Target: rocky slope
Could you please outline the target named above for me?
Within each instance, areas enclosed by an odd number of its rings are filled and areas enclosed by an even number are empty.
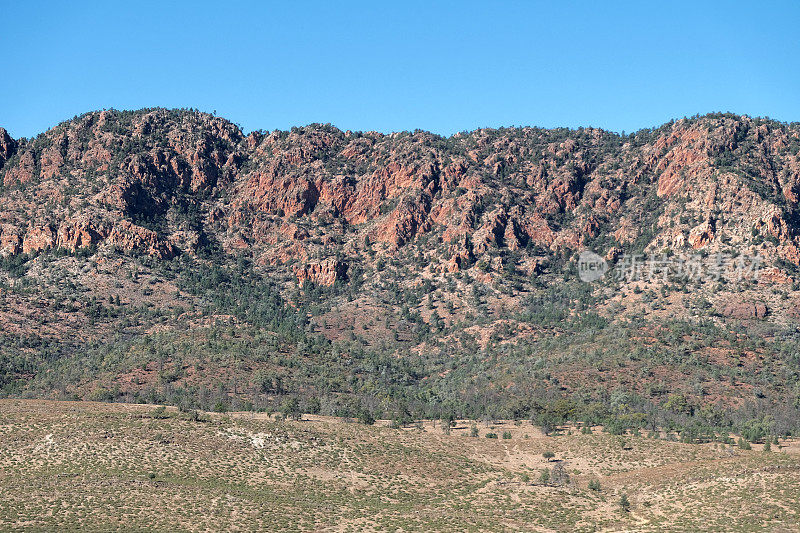
[[[0,129],[0,157],[3,205],[1,214],[3,254],[12,255],[62,247],[71,251],[99,245],[166,259],[214,243],[231,256],[246,254],[261,264],[295,265],[301,277],[329,283],[345,274],[328,260],[335,256],[361,256],[372,244],[385,255],[406,247],[439,261],[438,270],[459,270],[484,257],[518,251],[518,262],[533,256],[573,251],[595,244],[598,252],[703,249],[758,246],[771,255],[798,264],[797,208],[800,197],[800,126],[727,115],[685,119],[623,138],[600,130],[485,129],[444,139],[424,132],[390,134],[343,132],[329,126],[312,126],[281,132],[243,134],[238,127],[222,119],[194,112],[156,109],[137,112],[102,111],[77,117],[32,140],[15,141]]]
[[[3,259],[0,318],[7,334],[45,338],[106,338],[119,331],[137,334],[198,328],[222,317],[207,311],[211,297],[167,278],[157,265],[196,265],[190,268],[244,268],[275,283],[274,289],[294,308],[309,312],[311,328],[333,341],[360,339],[369,347],[395,342],[395,354],[420,353],[466,330],[483,350],[499,338],[539,338],[542,325],[536,313],[553,307],[552,291],[574,282],[578,252],[590,248],[613,263],[632,253],[649,258],[723,254],[729,258],[762,256],[764,269],[760,278],[733,282],[605,281],[575,290],[591,292],[592,304],[580,304],[578,296],[565,297],[566,317],[577,317],[588,309],[609,321],[637,318],[660,321],[705,317],[722,328],[743,320],[793,327],[797,312],[796,268],[800,263],[800,125],[726,114],[683,119],[625,136],[594,129],[484,129],[445,138],[420,131],[388,134],[342,131],[327,125],[246,134],[225,119],[189,110],[147,109],[135,112],[101,111],[73,118],[32,139],[13,139],[0,128],[0,253]],[[124,323],[112,316],[121,304],[168,311],[185,322],[149,319]],[[93,314],[106,299],[115,302],[100,321]],[[420,338],[420,328],[435,334]]]

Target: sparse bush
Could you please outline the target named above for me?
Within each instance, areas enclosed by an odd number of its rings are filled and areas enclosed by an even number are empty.
[[[541,470],[539,481],[543,484],[548,484],[550,480],[550,473],[549,469],[546,468]]]
[[[370,410],[362,409],[358,415],[359,422],[366,425],[374,425],[376,421],[374,416]]]
[[[620,498],[619,503],[620,509],[624,512],[629,512],[630,510],[631,505],[629,500],[626,494],[624,493],[623,493]]]
[[[550,476],[551,482],[555,485],[559,486],[563,486],[569,483],[569,476],[562,462],[560,462],[552,467]]]

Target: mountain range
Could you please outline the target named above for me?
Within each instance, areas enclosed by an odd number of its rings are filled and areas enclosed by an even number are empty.
[[[734,425],[768,433],[798,430],[800,391],[798,322],[800,238],[800,124],[729,114],[700,115],[625,135],[592,128],[485,128],[444,137],[421,131],[393,133],[355,132],[318,124],[281,131],[247,133],[226,119],[192,110],[158,109],[131,111],[104,110],[75,117],[32,139],[14,139],[0,127],[0,391],[7,396],[166,402],[186,407],[276,409],[296,401],[308,412],[405,420],[426,416],[536,418],[545,425],[571,419],[594,420],[625,428],[669,423],[688,428]],[[592,250],[611,272],[593,283],[580,279],[580,253]],[[705,267],[705,277],[681,269],[690,261]],[[749,265],[746,276],[731,275],[735,265]],[[656,261],[670,272],[654,276]]]

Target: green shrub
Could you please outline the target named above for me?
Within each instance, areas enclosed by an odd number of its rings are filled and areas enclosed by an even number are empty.
[[[546,469],[542,469],[540,476],[539,481],[544,484],[548,484],[550,480],[550,473],[549,469],[545,468]]]
[[[624,493],[623,493],[620,498],[619,503],[620,507],[623,512],[629,512],[630,510],[631,505],[629,500],[626,494]]]

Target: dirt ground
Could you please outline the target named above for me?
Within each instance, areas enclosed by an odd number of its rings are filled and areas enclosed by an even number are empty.
[[[479,531],[491,530],[576,531],[800,531],[800,442],[787,440],[765,452],[760,444],[747,451],[721,444],[686,444],[662,438],[608,435],[596,426],[589,435],[576,428],[564,428],[558,435],[546,436],[528,423],[458,421],[448,434],[438,422],[427,421],[409,428],[391,429],[384,420],[371,427],[336,418],[307,415],[300,421],[279,421],[257,413],[186,413],[144,405],[0,399],[0,529],[159,531],[239,530],[358,531],[368,530]]]

